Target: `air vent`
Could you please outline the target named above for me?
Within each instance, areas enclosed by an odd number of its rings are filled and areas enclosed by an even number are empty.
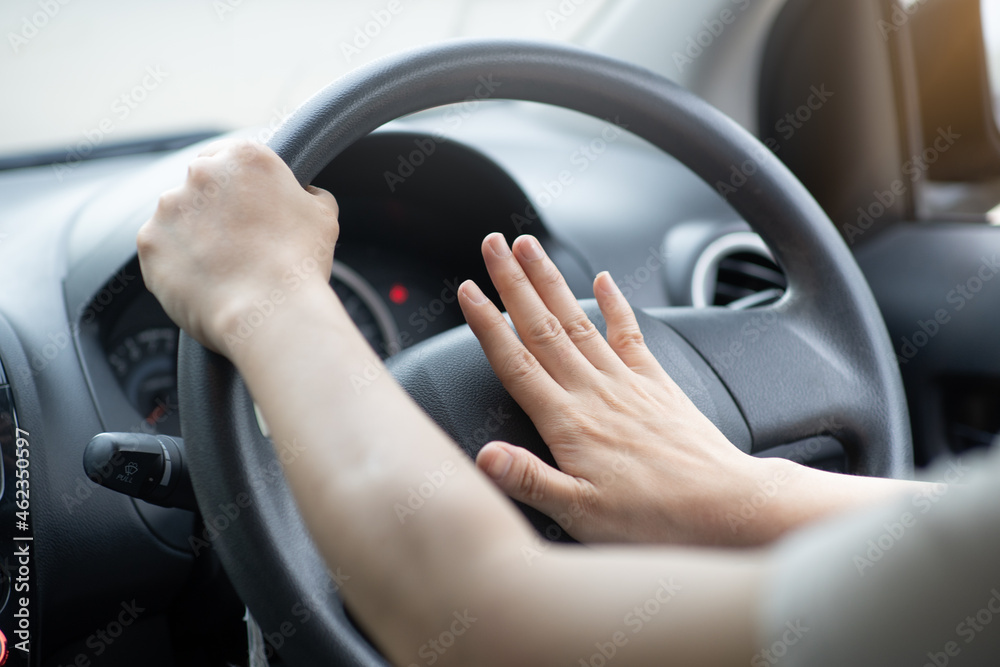
[[[774,302],[781,297],[787,286],[787,281],[782,271],[774,261],[769,250],[759,236],[750,232],[736,232],[720,237],[707,246],[696,262],[692,283],[692,302],[695,307],[714,306],[723,306],[735,309],[745,309]]]

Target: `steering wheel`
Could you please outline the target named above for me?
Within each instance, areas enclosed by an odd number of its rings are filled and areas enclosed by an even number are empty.
[[[854,258],[824,212],[794,176],[770,151],[732,120],[686,90],[645,69],[574,48],[515,41],[457,41],[384,58],[339,79],[305,102],[278,130],[269,144],[306,185],[337,155],[379,126],[406,114],[468,99],[488,80],[493,97],[547,103],[617,122],[682,162],[714,188],[721,182],[731,205],[767,243],[789,280],[786,294],[775,305],[742,311],[721,308],[673,309],[637,314],[648,346],[683,389],[738,447],[748,452],[800,441],[825,432],[843,444],[852,473],[905,478],[913,469],[906,403],[895,356],[876,302]],[[287,664],[386,665],[385,661],[351,623],[337,594],[337,583],[314,546],[282,475],[260,473],[277,469],[276,451],[259,430],[250,396],[231,363],[182,335],[179,353],[180,412],[194,488],[203,516],[227,516],[217,524],[213,543],[236,590]],[[512,415],[492,436],[548,453],[530,421],[505,392],[468,327],[460,327],[405,351],[390,364],[395,376],[419,403],[472,456],[479,450],[487,411],[499,408]],[[535,514],[534,523],[552,538],[554,525]],[[601,327],[600,313],[591,301],[584,308]],[[734,169],[747,176],[730,181]]]

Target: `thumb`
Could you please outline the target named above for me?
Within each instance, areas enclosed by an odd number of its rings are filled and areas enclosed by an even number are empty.
[[[515,500],[522,502],[552,517],[566,509],[576,498],[579,491],[579,481],[547,464],[526,449],[503,442],[490,442],[482,448],[476,458],[476,466],[495,482],[501,489]]]

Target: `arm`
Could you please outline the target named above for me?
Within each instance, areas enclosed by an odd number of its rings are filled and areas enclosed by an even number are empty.
[[[138,241],[144,279],[171,317],[202,343],[232,358],[269,422],[276,442],[295,442],[300,455],[286,462],[286,473],[305,520],[327,562],[349,576],[342,590],[345,600],[383,651],[398,665],[424,661],[417,652],[443,632],[465,630],[440,659],[440,664],[572,664],[612,650],[627,664],[697,663],[744,664],[752,652],[752,619],[763,558],[757,553],[723,554],[657,549],[584,549],[542,545],[513,507],[396,385],[355,328],[326,282],[337,231],[336,204],[327,192],[301,189],[283,163],[270,151],[244,144],[217,143],[192,163],[186,185],[162,195],[156,215],[140,230]],[[393,508],[433,472],[453,471],[417,513],[402,522]],[[227,335],[259,299],[280,297],[280,307],[240,343]],[[285,280],[293,267],[307,266],[309,257],[318,268],[299,282]],[[356,393],[351,374],[371,377],[373,368],[378,379]],[[228,186],[217,185],[223,170],[230,175]]]

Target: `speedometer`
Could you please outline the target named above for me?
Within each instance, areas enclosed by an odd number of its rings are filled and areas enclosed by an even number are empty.
[[[176,376],[178,332],[176,328],[168,326],[157,326],[124,337],[112,346],[108,361],[130,404],[137,409],[144,421],[140,429],[167,433],[180,433]]]
[[[127,400],[141,414],[142,420],[133,430],[180,435],[177,390],[177,351],[178,329],[169,323],[155,325],[137,330],[124,326],[119,329],[123,334],[111,340],[107,350],[107,360]],[[384,359],[399,349],[398,328],[387,306],[370,284],[356,272],[342,264],[334,262],[330,284],[344,305],[347,312],[373,349]]]
[[[370,284],[356,272],[345,265],[335,262],[333,266],[331,285],[343,304],[347,312],[373,349],[384,359],[399,350],[399,334],[395,321],[386,304]]]

